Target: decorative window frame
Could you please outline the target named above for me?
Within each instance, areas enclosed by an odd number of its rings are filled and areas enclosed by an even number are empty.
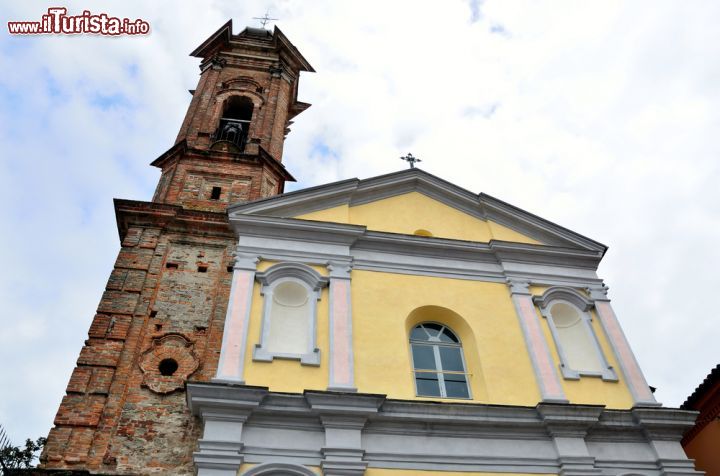
[[[320,350],[317,346],[317,303],[321,298],[322,288],[328,285],[329,280],[307,265],[299,263],[283,262],[272,266],[265,271],[256,273],[255,277],[262,284],[261,293],[264,299],[260,342],[256,344],[253,350],[253,361],[271,362],[275,359],[299,360],[302,365],[320,366]],[[267,344],[269,337],[273,293],[276,287],[285,282],[294,282],[304,287],[310,296],[311,312],[308,341],[308,347],[304,353],[285,353],[273,352],[267,349]]]
[[[473,400],[472,389],[470,379],[472,375],[469,371],[462,341],[456,332],[449,326],[441,322],[429,320],[431,321],[421,321],[412,326],[408,338],[409,350],[415,396],[419,398],[432,398],[462,400]],[[440,342],[436,343],[429,341],[424,342],[420,341],[415,342],[421,345],[432,345],[433,349],[433,353],[436,364],[441,363],[439,355],[439,346],[446,346],[460,349],[460,355],[462,364],[464,369],[462,373],[465,377],[465,382],[467,389],[468,397],[445,396],[441,395],[446,392],[443,373],[456,373],[458,372],[446,371],[441,368],[429,369],[417,369],[414,361],[412,331],[417,327],[426,324],[434,324],[442,326],[451,332],[457,339],[457,344],[449,344]],[[442,381],[440,385],[441,396],[420,395],[417,383],[417,372],[432,371],[436,372]]]
[[[606,381],[619,381],[616,371],[609,363],[601,347],[597,336],[592,326],[592,317],[590,310],[595,306],[594,301],[574,289],[554,286],[549,288],[540,296],[534,296],[533,301],[538,307],[542,315],[547,321],[561,362],[560,367],[564,379],[579,380],[582,376],[599,377]],[[579,311],[585,332],[589,333],[591,342],[603,369],[601,372],[571,369],[561,342],[558,331],[550,311],[553,304],[558,302],[568,304],[574,307]]]
[[[318,476],[314,472],[304,466],[290,463],[264,463],[250,469],[243,474],[243,476],[269,476],[279,474],[303,476]]]

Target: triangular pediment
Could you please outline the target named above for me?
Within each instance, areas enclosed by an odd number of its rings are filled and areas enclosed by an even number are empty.
[[[372,231],[406,234],[479,242],[504,241],[536,245],[555,246],[605,252],[606,246],[485,194],[475,194],[417,168],[362,180],[351,179],[296,191],[258,201],[233,205],[229,209],[230,218],[240,215],[253,215],[318,221],[362,226]]]

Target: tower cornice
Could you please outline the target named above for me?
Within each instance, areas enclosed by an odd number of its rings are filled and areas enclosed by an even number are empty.
[[[260,50],[269,48],[282,54],[282,57],[292,63],[299,71],[316,72],[310,64],[277,26],[272,32],[262,29],[247,27],[237,35],[232,35],[232,20],[229,20],[195,49],[189,55],[200,58],[209,58],[231,46],[242,46],[246,48]]]
[[[169,166],[173,163],[184,158],[193,158],[211,160],[226,160],[234,162],[260,163],[271,169],[286,181],[297,181],[284,166],[284,165],[276,160],[261,146],[257,146],[257,153],[250,153],[216,150],[207,150],[188,147],[186,141],[180,141],[150,163],[150,165],[163,169]]]
[[[222,236],[234,235],[228,225],[228,220],[226,214],[219,212],[190,210],[178,205],[172,205],[152,202],[118,199],[114,199],[114,205],[119,237],[122,242],[130,226],[141,226],[188,231],[207,236],[213,235]]]

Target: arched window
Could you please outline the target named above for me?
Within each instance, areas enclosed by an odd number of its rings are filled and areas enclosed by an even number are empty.
[[[444,325],[435,323],[421,323],[411,330],[410,340],[417,396],[453,398],[470,398],[470,392],[461,343],[454,333]]]
[[[306,265],[295,263],[281,263],[273,266],[266,271],[257,273],[256,277],[262,284],[262,293],[264,297],[264,309],[260,342],[255,347],[253,357],[256,361],[271,361],[275,358],[300,360],[303,365],[320,365],[320,353],[316,343],[316,304],[320,297],[322,288],[327,285],[328,279]]]
[[[272,476],[270,475],[279,476],[317,476],[314,472],[304,466],[288,463],[264,463],[250,469],[243,474],[243,476]]]
[[[614,370],[609,364],[603,353],[592,327],[592,317],[589,311],[593,307],[594,303],[575,290],[559,287],[551,287],[541,296],[533,299],[539,305],[541,313],[547,319],[561,361],[560,365],[563,376],[568,379],[578,379],[582,376],[594,376],[611,381],[618,380]]]
[[[223,111],[216,134],[216,140],[222,140],[231,142],[243,150],[247,141],[249,129],[252,118],[254,106],[250,98],[243,96],[232,96],[224,104]]]

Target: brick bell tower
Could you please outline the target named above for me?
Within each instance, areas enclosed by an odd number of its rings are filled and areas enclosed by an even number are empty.
[[[190,54],[201,59],[199,82],[174,145],[151,164],[163,171],[152,202],[114,200],[121,248],[55,420],[40,462],[44,470],[66,469],[62,474],[194,474],[192,456],[201,428],[188,411],[184,389],[185,380],[209,381],[216,373],[233,267],[234,234],[227,223],[226,210],[229,203],[248,201],[283,193],[285,181],[295,181],[281,163],[284,140],[294,117],[310,106],[297,100],[300,71],[315,71],[277,27],[272,31],[249,27],[234,36],[230,20]]]

